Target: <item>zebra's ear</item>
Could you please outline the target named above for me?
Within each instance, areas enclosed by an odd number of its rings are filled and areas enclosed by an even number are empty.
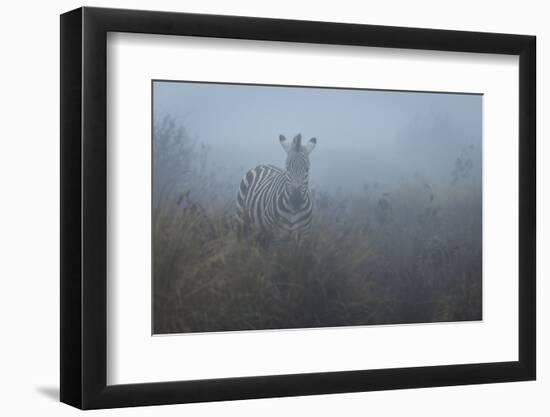
[[[315,147],[317,142],[317,140],[314,136],[313,138],[311,138],[305,146],[305,149],[308,154],[310,154]]]
[[[281,135],[280,134],[279,139],[281,144],[284,150],[287,152],[290,150],[290,145],[285,136]]]

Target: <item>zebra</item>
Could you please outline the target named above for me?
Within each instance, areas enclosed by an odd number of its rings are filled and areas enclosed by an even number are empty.
[[[280,143],[287,154],[286,163],[286,171],[272,165],[260,165],[248,171],[241,181],[237,197],[237,212],[236,216],[238,224],[246,230],[253,228],[263,236],[282,239],[289,238],[298,241],[302,240],[306,235],[312,220],[312,209],[313,203],[308,185],[310,164],[309,157],[317,142],[317,138],[311,138],[306,144],[302,146],[302,136],[298,133],[290,143],[283,135],[278,136]]]

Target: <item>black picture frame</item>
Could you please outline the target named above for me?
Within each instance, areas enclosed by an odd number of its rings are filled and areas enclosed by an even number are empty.
[[[532,36],[334,23],[164,12],[93,8],[83,7],[61,15],[61,304],[60,312],[61,322],[61,401],[82,409],[89,409],[319,394],[534,380],[536,376],[536,61],[536,38]],[[106,385],[107,351],[107,261],[107,109],[106,41],[108,32],[120,32],[279,41],[517,55],[519,62],[519,361],[504,362],[299,374],[119,385]]]

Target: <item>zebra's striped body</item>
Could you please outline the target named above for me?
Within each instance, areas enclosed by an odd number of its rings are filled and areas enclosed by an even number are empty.
[[[240,184],[237,200],[237,221],[242,225],[270,235],[276,238],[284,238],[288,237],[299,240],[307,233],[312,220],[312,201],[308,185],[309,161],[308,155],[315,145],[317,139],[313,138],[306,146],[301,146],[301,136],[297,135],[290,146],[286,144],[286,139],[281,135],[280,140],[287,153],[286,171],[270,165],[260,165],[246,173]]]

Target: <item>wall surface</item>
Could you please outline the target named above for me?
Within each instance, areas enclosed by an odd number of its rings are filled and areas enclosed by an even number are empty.
[[[0,241],[2,245],[0,319],[3,333],[0,358],[2,400],[0,407],[3,415],[75,415],[78,411],[57,402],[58,392],[59,228],[59,13],[81,6],[80,1],[65,0],[54,2],[10,2],[3,5],[0,43],[2,47],[2,87],[0,97],[2,109],[2,160],[0,164],[2,199],[0,222]],[[550,193],[542,187],[550,179],[550,167],[541,165],[543,160],[550,160],[549,147],[542,143],[548,128],[546,120],[542,120],[550,86],[543,73],[549,74],[550,34],[544,2],[527,0],[520,2],[462,0],[458,2],[418,1],[356,2],[344,0],[332,2],[285,0],[262,2],[250,0],[189,0],[185,2],[159,0],[89,1],[85,5],[96,6],[243,15],[435,28],[532,34],[538,37],[539,230],[538,381],[534,382],[307,397],[100,411],[95,415],[183,415],[202,416],[311,415],[416,415],[429,416],[500,415],[548,415],[550,407],[547,397],[550,387],[550,362],[545,354],[550,348],[549,304],[542,302],[550,296],[550,284],[544,279],[550,272],[550,261],[543,256],[550,250],[550,222],[539,214],[550,209]]]

